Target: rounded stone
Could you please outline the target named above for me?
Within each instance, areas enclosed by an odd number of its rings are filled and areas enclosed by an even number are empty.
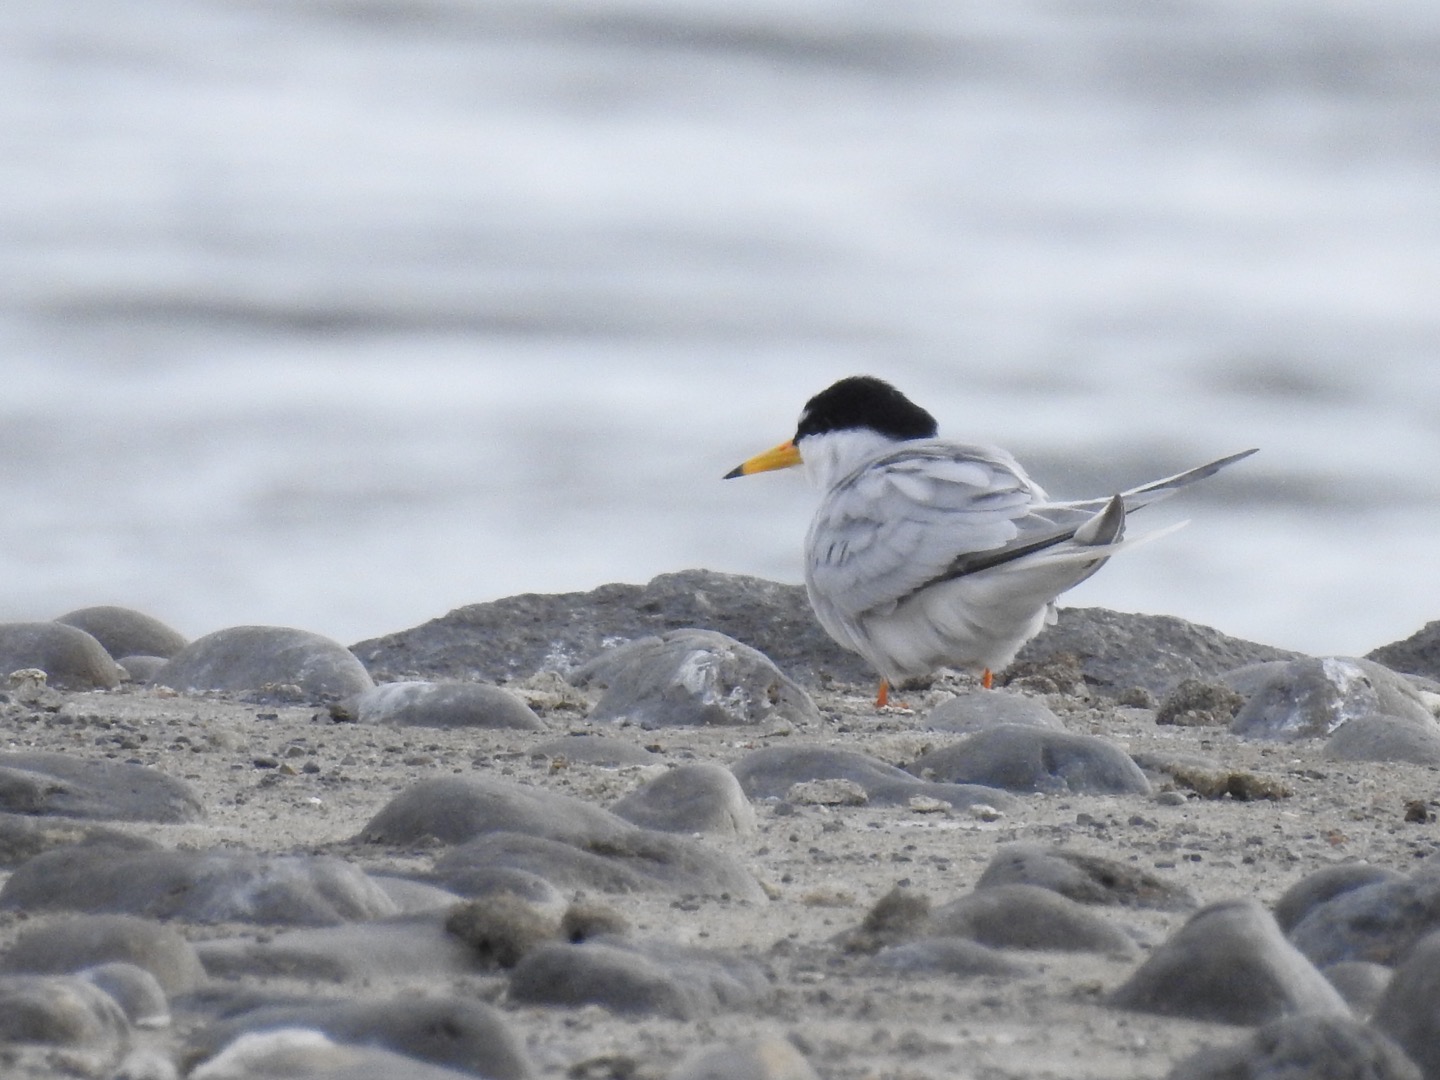
[[[46,673],[49,685],[59,690],[82,691],[115,689],[120,683],[120,669],[101,643],[84,630],[56,622],[0,623],[0,675],[27,668],[39,669]]]
[[[1421,872],[1413,876],[1384,879],[1350,888],[1310,907],[1290,931],[1290,940],[1313,963],[1321,967],[1352,960],[1391,964],[1399,963],[1417,942],[1440,927],[1440,875]]]
[[[9,973],[64,974],[115,963],[135,966],[152,974],[164,992],[173,995],[189,992],[199,986],[206,976],[192,944],[172,928],[153,920],[123,915],[84,915],[32,921],[0,959],[0,970]]]
[[[1413,721],[1422,726],[1433,726],[1436,722],[1415,688],[1401,676],[1372,661],[1340,657],[1299,659],[1282,664],[1270,664],[1261,669],[1253,690],[1231,725],[1231,732],[1246,738],[1284,740],[1330,737],[1347,722],[1369,715],[1386,715]],[[1235,672],[1232,677],[1242,685],[1248,684],[1245,672]]]
[[[204,816],[201,800],[191,785],[155,769],[104,759],[89,759],[58,752],[20,752],[0,754],[0,809],[15,814],[64,816],[75,818],[176,823],[195,821]]]
[[[454,681],[430,682],[389,682],[361,693],[352,706],[359,723],[420,727],[542,730],[544,726],[539,717],[520,699],[499,687],[478,683]]]
[[[1380,882],[1400,880],[1404,876],[1391,869],[1362,862],[1345,862],[1323,867],[1307,875],[1289,887],[1274,904],[1274,916],[1281,929],[1288,934],[1313,909],[1346,892]]]
[[[785,675],[763,654],[723,634],[707,630],[685,629],[632,641],[601,654],[570,675],[575,686],[604,689],[590,717],[594,721],[630,721],[641,727],[754,725],[775,722],[814,723],[820,714],[807,693]]]
[[[1421,1080],[1421,1072],[1392,1041],[1366,1025],[1350,1017],[1323,1015],[1286,1017],[1266,1024],[1235,1046],[1206,1049],[1179,1063],[1168,1075],[1167,1080]]]
[[[1346,761],[1401,762],[1431,766],[1440,765],[1440,724],[1426,723],[1384,715],[1372,714],[1351,719],[1338,728],[1326,743],[1323,753],[1327,759]]]
[[[923,717],[923,726],[928,730],[966,732],[1002,724],[1014,724],[1062,731],[1065,727],[1055,713],[1042,703],[1030,697],[998,690],[978,690],[962,693],[939,703]]]
[[[71,976],[15,975],[0,977],[0,1043],[42,1043],[109,1053],[119,1048],[128,1035],[130,1025],[122,1009],[110,995],[86,980]]]
[[[924,926],[923,936],[964,938],[992,948],[1100,953],[1118,956],[1132,955],[1137,947],[1129,936],[1080,904],[1047,889],[1025,884],[1000,885],[971,893],[934,910]]]
[[[344,647],[323,636],[299,629],[265,626],[240,626],[217,631],[195,640],[174,655],[154,677],[154,682],[181,692],[219,691],[262,700],[293,701],[316,701],[337,699],[359,694],[373,687],[373,682],[360,661]]]
[[[915,775],[943,782],[978,784],[1024,793],[1151,794],[1151,785],[1138,765],[1119,746],[1098,737],[1009,724],[979,730],[954,744],[927,753],[906,768]]]
[[[1126,862],[1023,842],[1014,842],[1002,846],[995,854],[975,885],[976,890],[1009,884],[1027,884],[1049,889],[1069,899],[1082,903],[1176,911],[1196,909],[1200,904],[1187,889],[1164,881]]]
[[[169,1007],[166,995],[155,976],[146,969],[124,962],[112,962],[81,970],[76,974],[111,996],[121,1008],[133,1026],[150,1028],[167,1026],[170,1021]]]
[[[694,763],[675,767],[650,780],[612,805],[611,812],[643,828],[682,833],[711,833],[730,836],[749,835],[757,829],[754,809],[734,775],[722,766],[711,763]]]
[[[1392,1038],[1423,1071],[1427,1078],[1440,1075],[1440,933],[1433,933],[1419,942],[1396,969],[1372,1017],[1372,1024]]]
[[[1217,903],[1198,912],[1156,950],[1130,978],[1110,995],[1109,1004],[1136,1011],[1220,1023],[1254,1025],[1301,1013],[1349,1016],[1348,1006],[1336,990],[1284,936],[1273,918],[1257,901],[1246,899]]]
[[[647,766],[662,764],[664,760],[660,755],[620,738],[606,736],[578,734],[551,740],[533,747],[530,752],[531,756],[588,764],[602,767]]]
[[[142,655],[170,658],[188,644],[185,637],[158,619],[128,608],[115,606],[93,606],[72,611],[53,620],[80,629],[94,636],[113,658]]]

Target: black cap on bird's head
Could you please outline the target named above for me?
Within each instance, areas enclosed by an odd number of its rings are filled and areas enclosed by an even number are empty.
[[[939,431],[934,417],[890,384],[871,376],[854,376],[843,379],[811,398],[802,411],[794,441],[798,443],[807,436],[850,430],[869,429],[895,440],[934,438]]]
[[[935,438],[939,428],[932,415],[912,402],[893,386],[873,376],[852,376],[839,381],[810,399],[802,412],[794,438],[748,460],[725,475],[727,479],[801,464],[799,445],[807,437],[851,431],[870,431],[894,441]]]

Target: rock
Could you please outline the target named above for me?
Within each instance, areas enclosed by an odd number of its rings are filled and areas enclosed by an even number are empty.
[[[66,974],[119,962],[150,972],[165,994],[184,994],[198,987],[206,976],[193,946],[175,930],[153,920],[121,915],[86,915],[36,920],[26,927],[11,947],[0,957],[0,971],[10,974]]]
[[[546,906],[533,905],[510,893],[501,893],[458,905],[447,913],[445,925],[446,931],[465,943],[483,965],[513,968],[523,956],[542,945],[560,940],[561,914]]]
[[[680,629],[657,637],[642,638],[606,651],[573,672],[570,680],[579,687],[605,690],[590,715],[591,722],[628,721],[646,729],[676,726],[746,726],[778,722],[812,723],[818,720],[818,711],[807,693],[783,674],[760,652],[713,630]]]
[[[1187,678],[1177,685],[1163,701],[1158,709],[1155,722],[1160,725],[1228,727],[1244,704],[1244,697],[1226,685]]]
[[[487,969],[471,947],[445,930],[446,910],[369,921],[291,930],[272,935],[204,940],[195,949],[207,973],[216,978],[302,978],[306,980],[356,984],[408,976],[436,979],[460,977]]]
[[[53,815],[74,818],[177,823],[196,821],[203,817],[202,801],[192,787],[155,769],[101,759],[88,759],[65,753],[21,752],[0,754],[0,808],[9,813],[31,815]]]
[[[986,804],[1002,811],[1017,810],[1022,804],[1012,796],[996,788],[972,784],[936,783],[919,779],[903,770],[858,752],[822,746],[801,744],[766,748],[752,752],[730,767],[749,799],[786,799],[796,785],[819,780],[842,780],[854,783],[864,792],[868,801],[876,805],[903,806],[918,796],[938,799],[957,809]]]
[[[1393,974],[1392,969],[1384,965],[1360,961],[1345,961],[1322,968],[1322,973],[1341,995],[1356,1015],[1365,1018],[1372,1015],[1381,1001]]]
[[[436,861],[433,872],[437,881],[462,895],[471,895],[471,884],[477,874],[484,881],[498,868],[522,871],[544,878],[562,891],[589,890],[607,893],[667,892],[683,895],[722,897],[763,903],[767,897],[757,881],[739,861],[692,838],[632,827],[629,831],[614,833],[593,842],[568,842],[540,836],[506,832],[488,833],[450,850]]]
[[[1393,965],[1399,962],[1419,940],[1440,927],[1440,876],[1419,873],[1412,877],[1378,881],[1344,890],[1322,903],[1314,904],[1289,932],[1294,945],[1317,966],[1324,967],[1338,962],[1357,960]]]
[[[1064,725],[1051,709],[1033,698],[1001,690],[977,690],[959,694],[936,705],[923,719],[924,729],[940,731],[966,732],[1001,724],[1016,724],[1064,731]]]
[[[613,805],[611,811],[622,818],[644,828],[677,833],[711,833],[724,836],[751,835],[756,829],[755,811],[734,775],[722,766],[710,763],[693,763],[673,768],[648,781]]]
[[[1142,770],[1115,744],[1094,736],[1013,725],[1005,725],[979,730],[954,744],[927,753],[907,767],[912,774],[944,782],[978,784],[1019,792],[1149,794],[1152,789]]]
[[[1186,678],[1210,681],[1235,668],[1254,662],[1295,659],[1294,653],[1229,637],[1215,630],[1173,617],[1121,613],[1098,608],[1061,608],[1055,625],[1046,628],[1020,651],[1017,664],[1032,664],[1064,653],[1077,657],[1086,682],[1093,690],[1112,695],[1140,686],[1161,698]]]
[[[45,672],[50,686],[61,690],[82,691],[115,689],[120,683],[120,669],[101,643],[81,629],[53,622],[0,623],[0,675],[21,669],[34,668]]]
[[[1327,738],[1349,720],[1376,714],[1410,720],[1420,726],[1435,728],[1435,720],[1412,685],[1393,672],[1372,661],[1330,657],[1321,659],[1306,658],[1261,669],[1259,684],[1230,725],[1233,733],[1248,738],[1291,740],[1305,738]],[[1247,673],[1237,672],[1232,677],[1244,680]]]
[[[1348,1007],[1338,993],[1298,950],[1287,941],[1274,920],[1257,901],[1246,899],[1221,902],[1200,910],[1154,952],[1108,1000],[1118,1008],[1211,1022],[1254,1025],[1301,1013],[1348,1016]]]
[[[344,647],[323,636],[298,629],[264,626],[240,626],[217,631],[195,640],[174,655],[154,677],[154,683],[187,693],[216,691],[244,696],[247,700],[316,702],[349,697],[373,688],[373,681],[357,658]]]
[[[9,868],[45,851],[78,844],[102,844],[139,850],[153,850],[159,847],[156,842],[101,825],[83,824],[74,819],[38,817],[12,813],[0,813],[0,868]],[[4,774],[0,771],[0,788],[4,787]]]
[[[189,1074],[188,1080],[365,1080],[475,1080],[475,1074],[427,1064],[414,1058],[375,1047],[346,1045],[334,1042],[318,1031],[305,1028],[282,1028],[244,1034],[211,1059],[202,1063]]]
[[[750,962],[716,953],[655,943],[622,943],[609,939],[581,944],[551,944],[528,953],[513,970],[508,998],[515,1003],[574,1006],[597,1004],[623,1015],[650,1015],[689,1020],[758,1003],[769,991],[769,983],[761,971]]]
[[[490,832],[512,832],[552,839],[572,844],[592,843],[635,827],[601,808],[571,797],[494,778],[476,775],[463,778],[446,777],[422,781],[408,788],[385,805],[362,829],[359,839],[366,843],[408,846],[435,840],[450,844],[461,843]]]
[[[242,922],[319,925],[376,918],[396,913],[394,902],[356,867],[330,856],[273,856],[231,851],[138,851],[92,846],[46,852],[20,865],[0,889],[0,910],[73,911],[181,919],[194,922]]]
[[[1440,934],[1431,934],[1416,944],[1397,968],[1372,1018],[1373,1026],[1393,1039],[1420,1068],[1427,1080],[1440,1075]]]
[[[530,751],[531,757],[541,757],[606,767],[663,765],[664,760],[660,755],[620,738],[585,734],[572,734],[534,746]]]
[[[1049,890],[1028,884],[1000,885],[974,892],[932,911],[921,936],[964,938],[994,948],[1100,953],[1123,956],[1134,954],[1136,947],[1131,938],[1078,903]]]
[[[1144,872],[1134,865],[1116,860],[1024,842],[1013,842],[1002,846],[994,855],[974,887],[978,890],[1000,885],[1025,884],[1048,889],[1079,903],[1176,911],[1194,910],[1200,904],[1189,891]]]
[[[1327,866],[1308,874],[1287,889],[1274,905],[1274,916],[1281,929],[1288,934],[1315,908],[1346,892],[1376,883],[1404,880],[1404,876],[1393,870],[1362,862],[1345,862]]]
[[[122,679],[138,684],[147,685],[153,682],[155,676],[168,662],[168,658],[144,655],[127,655],[117,661],[123,672]]]
[[[364,691],[349,705],[359,723],[442,728],[469,727],[491,729],[543,730],[544,724],[529,707],[512,694],[498,687],[477,683],[444,681],[440,682],[400,682],[383,684]]]
[[[95,606],[75,610],[56,618],[55,622],[75,627],[92,635],[114,659],[140,655],[170,658],[187,644],[186,638],[159,620],[135,610],[114,606]]]
[[[71,1048],[79,1048],[108,1055],[118,1054],[129,1035],[130,1025],[123,1011],[110,995],[86,980],[72,976],[30,975],[0,976],[0,1044],[39,1043]]]
[[[866,684],[874,679],[863,659],[836,646],[816,622],[803,587],[698,569],[658,576],[644,586],[610,584],[588,593],[528,594],[462,608],[413,629],[356,644],[353,650],[377,679],[448,678],[502,682],[546,670],[568,673],[612,644],[689,628],[714,630],[754,648],[800,682],[815,686],[823,675]]]
[[[1341,725],[1328,740],[1323,752],[1325,757],[1332,760],[1353,761],[1404,762],[1423,765],[1440,765],[1440,724],[1420,724],[1411,719],[1400,719],[1392,716],[1371,714],[1354,718]]]
[[[1432,621],[1407,639],[1382,646],[1369,653],[1366,658],[1398,672],[1440,679],[1440,621]]]
[[[1167,1080],[1421,1080],[1421,1073],[1389,1039],[1356,1020],[1342,1016],[1323,1015],[1286,1017],[1270,1022],[1233,1047],[1206,1049],[1180,1063],[1168,1074]]]
[[[724,1044],[701,1049],[686,1058],[670,1075],[669,1080],[820,1080],[805,1058],[793,1044],[779,1036],[768,1035],[732,1044]]]
[[[320,1032],[334,1042],[363,1044],[488,1080],[527,1080],[533,1071],[520,1042],[497,1010],[481,1002],[448,997],[406,997],[387,1000],[299,1002],[267,1005],[246,1011],[200,1031],[189,1056],[212,1056],[245,1034],[297,1028]]]
[[[168,1026],[170,1022],[168,999],[155,976],[145,969],[125,962],[114,962],[83,969],[75,974],[108,994],[119,1005],[131,1024],[137,1027],[151,1028]]]

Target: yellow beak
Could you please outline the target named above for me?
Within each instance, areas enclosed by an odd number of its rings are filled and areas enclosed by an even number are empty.
[[[793,441],[788,441],[747,460],[725,475],[724,479],[729,479],[761,472],[793,467],[803,463],[799,453]]]

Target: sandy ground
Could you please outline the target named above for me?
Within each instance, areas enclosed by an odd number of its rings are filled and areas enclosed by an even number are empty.
[[[1246,1030],[1119,1012],[1100,1002],[1138,963],[1090,955],[1032,954],[1038,974],[1011,979],[900,976],[873,972],[829,943],[898,882],[943,903],[968,891],[1001,843],[1022,839],[1127,861],[1189,889],[1203,902],[1248,895],[1269,904],[1300,877],[1330,863],[1358,858],[1404,871],[1433,850],[1436,825],[1404,821],[1405,802],[1436,798],[1437,771],[1423,766],[1338,764],[1320,758],[1320,743],[1281,745],[1242,742],[1221,729],[1156,727],[1152,712],[1049,698],[1071,730],[1106,736],[1134,754],[1200,758],[1281,781],[1293,794],[1276,802],[1165,796],[1166,779],[1155,775],[1157,796],[1026,796],[1022,808],[996,820],[891,807],[758,805],[759,828],[752,837],[710,842],[740,856],[776,896],[768,905],[655,896],[605,897],[631,920],[635,932],[750,955],[775,973],[772,1007],[688,1022],[617,1017],[600,1008],[554,1009],[507,1006],[502,977],[471,976],[437,989],[478,995],[501,1005],[543,1076],[664,1078],[688,1051],[707,1043],[773,1031],[793,1038],[826,1080],[1024,1077],[1163,1077],[1174,1063],[1202,1045],[1239,1041]],[[338,852],[370,869],[423,869],[434,854],[351,847],[349,841],[390,798],[418,780],[444,775],[495,774],[607,805],[665,765],[612,769],[534,755],[531,748],[571,731],[604,734],[658,751],[664,762],[732,762],[758,747],[804,741],[856,749],[898,765],[959,736],[926,733],[918,717],[948,690],[908,694],[909,709],[875,710],[861,693],[816,695],[824,719],[807,729],[643,729],[589,724],[574,709],[541,712],[549,730],[534,733],[370,727],[335,722],[324,709],[259,706],[138,689],[67,696],[63,708],[10,731],[9,749],[60,750],[145,763],[194,785],[208,810],[204,824],[124,827],[172,846],[241,847],[270,852]],[[1106,918],[1129,929],[1143,946],[1157,944],[1185,921],[1185,914],[1106,909]],[[265,932],[262,928],[181,927],[191,937]],[[0,922],[0,945],[25,921],[12,913]],[[165,1047],[184,1039],[183,1025],[151,1037]],[[371,985],[342,992],[383,995],[401,987]]]

